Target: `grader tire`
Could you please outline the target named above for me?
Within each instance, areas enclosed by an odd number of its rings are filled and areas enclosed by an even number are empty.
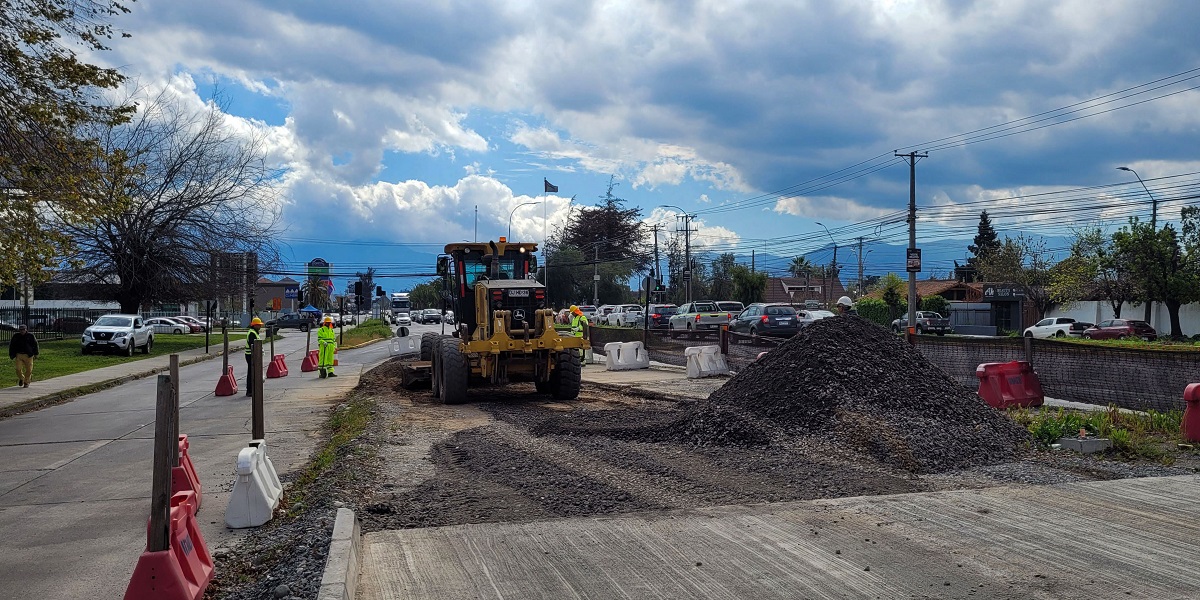
[[[433,332],[427,332],[422,334],[420,345],[420,361],[429,361],[433,360],[433,352],[434,342],[433,340],[441,338],[440,334]]]
[[[467,401],[468,369],[466,358],[459,350],[459,344],[454,340],[442,339],[438,345],[440,358],[438,362],[440,369],[442,403],[447,404],[461,404]]]
[[[441,384],[442,380],[441,373],[441,354],[440,352],[441,340],[440,336],[430,340],[429,345],[431,349],[430,353],[431,367],[431,387],[434,400],[440,402],[442,398],[441,393]],[[421,344],[425,344],[424,338]]]
[[[566,350],[556,353],[556,367],[551,376],[549,387],[553,398],[560,400],[573,400],[578,397],[581,383],[581,356],[574,350]]]

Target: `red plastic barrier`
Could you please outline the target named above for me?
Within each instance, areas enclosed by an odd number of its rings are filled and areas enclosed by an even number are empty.
[[[178,441],[179,449],[179,464],[172,469],[172,495],[184,491],[189,491],[195,494],[194,508],[197,513],[201,505],[203,496],[199,478],[189,454],[188,449],[190,445],[186,434],[181,434]]]
[[[273,360],[278,363],[279,367],[282,372],[283,376],[288,376],[288,369],[286,365],[285,358],[285,354],[278,354],[274,356]]]
[[[286,370],[281,368],[279,358],[283,355],[274,355],[267,365],[266,374],[266,378],[279,378],[284,376],[287,374]]]
[[[124,596],[125,600],[199,600],[213,577],[214,569],[213,562],[194,517],[196,498],[192,492],[185,491],[174,494],[171,499],[170,530],[170,549],[154,552],[146,551],[140,556]]]
[[[233,368],[230,364],[225,374],[220,377],[215,392],[215,396],[228,396],[238,393],[238,385],[233,373]]]
[[[1185,389],[1183,399],[1187,404],[1184,411],[1181,427],[1182,434],[1187,441],[1194,442],[1200,442],[1200,383],[1194,383],[1188,385]]]
[[[311,350],[306,355],[302,362],[301,368],[302,372],[309,372],[318,370],[319,359],[318,350]]]
[[[1044,394],[1039,378],[1028,361],[1012,361],[1005,363],[986,363],[978,365],[976,372],[979,382],[978,393],[989,405],[999,408],[1040,406],[1044,404]]]

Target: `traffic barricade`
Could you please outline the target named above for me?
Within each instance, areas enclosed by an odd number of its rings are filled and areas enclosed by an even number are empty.
[[[203,499],[201,484],[193,462],[188,451],[190,445],[187,434],[180,434],[178,440],[178,450],[179,458],[178,463],[172,470],[172,495],[184,491],[190,491],[195,495],[194,510],[198,512]]]
[[[305,356],[302,362],[301,368],[302,372],[311,372],[317,370],[319,363],[319,355],[318,350],[310,350]]]
[[[200,600],[214,575],[214,564],[195,519],[195,494],[189,491],[182,491],[171,496],[169,548],[161,551],[146,551],[140,556],[124,596],[125,600]]]
[[[610,352],[608,347],[614,344],[606,344],[606,352],[609,357],[607,370],[626,370],[643,369],[649,367],[649,358],[642,341],[628,342],[616,343],[615,358],[611,358],[614,352]]]
[[[1044,404],[1044,393],[1038,376],[1028,361],[1012,361],[1004,363],[984,363],[977,366],[976,375],[979,380],[978,394],[985,402],[994,407],[1004,409],[1015,406],[1026,407],[1040,406]]]
[[[686,370],[688,378],[699,378],[715,376],[728,375],[729,369],[724,357],[720,352],[719,346],[715,345],[708,346],[697,346],[687,347],[684,352],[687,362]]]
[[[234,377],[232,365],[229,365],[225,374],[220,377],[215,392],[215,396],[227,396],[236,394],[238,391],[238,386],[236,378]]]
[[[278,378],[286,376],[288,374],[286,368],[282,362],[283,354],[275,354],[267,365],[266,374],[266,378]]]
[[[230,497],[225,516],[225,524],[231,528],[257,527],[269,521],[278,505],[282,496],[282,485],[266,451],[266,444],[261,440],[253,440],[250,446],[241,450],[237,458],[237,477]]]
[[[1181,425],[1181,429],[1184,439],[1190,442],[1200,442],[1200,383],[1193,383],[1186,386],[1183,398],[1186,403]]]

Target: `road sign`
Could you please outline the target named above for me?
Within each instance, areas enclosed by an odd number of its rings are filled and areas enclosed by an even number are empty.
[[[278,297],[273,297],[271,303],[272,310],[277,311],[281,310],[282,304],[282,298]]]
[[[921,249],[917,248],[909,248],[907,250],[906,271],[912,273],[921,272],[922,268],[921,259]]]
[[[298,290],[298,286],[287,286],[284,290],[284,297],[289,299],[293,299],[297,298]]]

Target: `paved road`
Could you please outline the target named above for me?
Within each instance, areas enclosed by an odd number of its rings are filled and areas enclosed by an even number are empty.
[[[60,405],[0,421],[0,600],[36,598],[120,598],[144,546],[149,503],[156,377],[145,377]],[[224,528],[224,512],[234,480],[236,456],[250,438],[251,405],[246,396],[216,397],[213,392],[222,367],[219,358],[181,368],[180,431],[189,435],[191,455],[205,493],[198,520],[210,551],[236,543],[241,533]],[[264,387],[268,451],[283,479],[307,460],[330,407],[356,385],[362,372],[389,358],[387,343],[339,353],[338,378],[322,380],[300,370],[306,335],[285,331],[286,338],[277,342],[275,352],[288,355],[289,377],[268,380]],[[244,391],[245,362],[239,351],[230,359]],[[20,392],[64,387],[52,379]],[[154,366],[150,358],[140,366],[121,365],[130,373]],[[88,376],[74,377],[72,385],[84,384]],[[91,379],[103,379],[115,373],[92,374]]]

